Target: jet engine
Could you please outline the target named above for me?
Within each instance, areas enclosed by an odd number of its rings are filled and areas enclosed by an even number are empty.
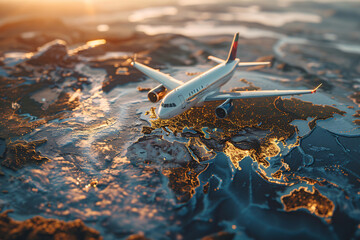
[[[163,85],[159,85],[148,92],[148,98],[151,102],[155,103],[162,99],[166,94],[167,92],[167,90]]]
[[[221,119],[225,118],[232,112],[233,108],[234,108],[232,99],[227,99],[225,102],[218,106],[215,110],[215,115],[218,116],[216,117]]]

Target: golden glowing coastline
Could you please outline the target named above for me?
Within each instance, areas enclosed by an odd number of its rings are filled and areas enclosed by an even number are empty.
[[[203,128],[214,129],[219,129],[210,136],[214,139],[227,142],[222,147],[224,152],[231,160],[235,167],[239,169],[238,162],[249,155],[253,160],[266,167],[270,165],[267,159],[277,155],[280,151],[278,146],[278,142],[282,142],[286,145],[285,141],[297,132],[297,128],[290,123],[294,120],[299,119],[305,120],[311,116],[315,121],[309,123],[309,127],[313,128],[317,119],[327,119],[332,117],[336,114],[344,115],[343,112],[331,106],[317,105],[294,98],[289,99],[273,98],[255,98],[251,99],[240,99],[234,101],[234,109],[232,113],[228,118],[222,119],[215,118],[214,110],[221,102],[209,102],[203,107],[193,108],[182,114],[171,119],[165,120],[157,118],[154,107],[146,114],[150,114],[151,128],[145,128],[142,132],[149,134],[155,129],[162,129],[166,131],[171,131],[175,136],[186,128],[192,129],[201,135],[204,141],[204,135]],[[259,146],[242,149],[236,147],[231,142],[231,138],[235,136],[244,128],[251,128],[269,132],[267,135],[259,140]]]
[[[304,208],[311,212],[311,213],[316,215],[320,217],[328,218],[332,217],[335,207],[333,202],[325,196],[320,193],[317,189],[313,187],[312,191],[308,191],[305,187],[301,187],[298,189],[293,190],[290,194],[282,196],[281,200],[284,206],[285,211],[295,211],[299,209]]]

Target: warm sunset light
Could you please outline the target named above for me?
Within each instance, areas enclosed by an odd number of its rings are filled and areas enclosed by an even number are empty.
[[[162,239],[167,240],[208,239],[335,239],[339,240],[360,239],[360,161],[360,61],[359,0],[250,0],[131,0],[0,0],[0,239],[78,239],[107,240]]]

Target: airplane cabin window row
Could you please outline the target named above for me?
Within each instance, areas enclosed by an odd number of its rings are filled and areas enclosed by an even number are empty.
[[[190,96],[198,92],[202,89],[203,89],[203,88],[202,84],[201,87],[196,89],[189,92],[189,96]]]

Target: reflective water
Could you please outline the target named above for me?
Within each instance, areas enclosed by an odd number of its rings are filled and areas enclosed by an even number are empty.
[[[37,51],[17,50],[4,52],[0,68],[1,82],[0,155],[4,156],[5,146],[19,139],[29,141],[48,140],[34,149],[51,160],[40,164],[25,163],[17,172],[2,166],[0,208],[15,210],[10,216],[20,221],[37,215],[64,220],[82,219],[86,225],[97,229],[105,239],[125,239],[132,234],[142,232],[150,239],[195,239],[222,232],[232,239],[265,239],[271,236],[279,238],[347,239],[359,237],[359,182],[360,130],[355,123],[358,106],[348,96],[356,91],[358,70],[356,44],[357,35],[343,35],[335,13],[333,32],[320,29],[329,29],[328,19],[322,11],[306,10],[307,2],[295,11],[291,1],[289,12],[299,12],[289,19],[287,14],[279,9],[272,11],[267,5],[245,6],[226,5],[224,9],[211,4],[186,12],[187,1],[182,1],[177,5],[156,8],[128,11],[128,15],[133,17],[133,28],[150,34],[179,33],[192,37],[157,35],[150,37],[140,35],[128,40],[91,38],[76,44],[69,44],[62,41],[52,42]],[[214,109],[221,102],[213,102],[168,121],[161,121],[152,115],[151,108],[158,107],[147,100],[147,92],[138,92],[137,87],[152,88],[158,84],[144,77],[129,66],[128,57],[137,51],[139,61],[157,67],[177,78],[186,81],[215,65],[205,60],[208,54],[225,57],[233,31],[240,31],[242,36],[239,54],[247,62],[258,57],[272,55],[273,67],[255,71],[239,69],[223,90],[257,87],[264,89],[306,89],[323,83],[324,87],[315,94],[291,98],[235,101],[235,110],[229,118],[221,120],[215,118]],[[318,35],[301,31],[294,33],[292,24],[305,24],[309,32],[315,25]],[[239,11],[254,15],[254,19],[239,19]],[[225,10],[235,12],[230,20],[223,19]],[[35,35],[25,31],[24,39],[32,39]],[[109,26],[107,32],[115,31],[111,23],[100,21]],[[271,17],[276,17],[279,21],[269,22]],[[164,18],[168,20],[165,25],[160,23]],[[334,4],[333,10],[342,13]],[[116,18],[128,19],[125,15]]]

